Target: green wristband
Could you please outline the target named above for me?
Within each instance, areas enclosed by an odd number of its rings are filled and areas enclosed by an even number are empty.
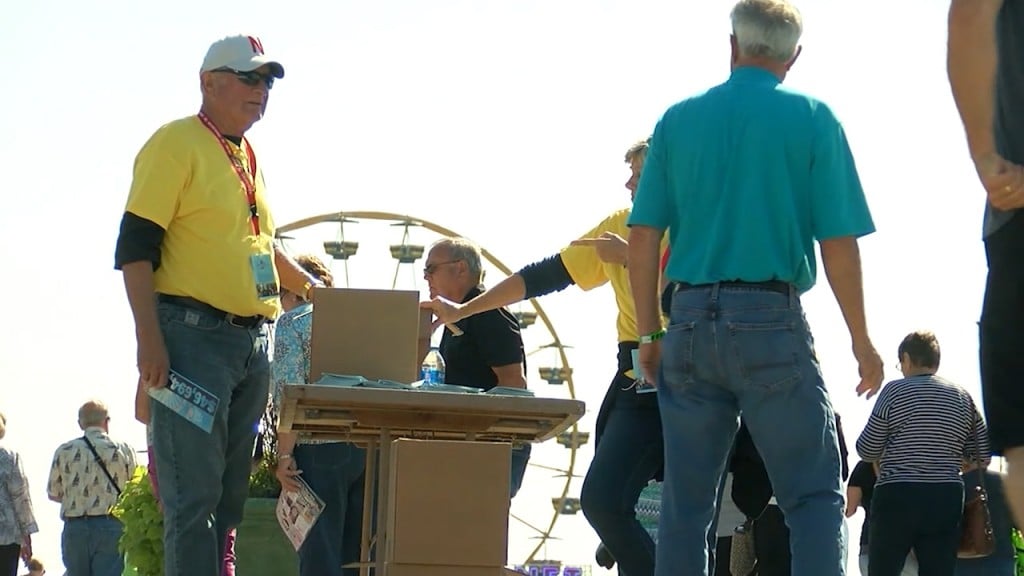
[[[642,344],[652,343],[659,340],[663,338],[666,332],[662,329],[648,335],[642,336],[639,338],[639,342]]]

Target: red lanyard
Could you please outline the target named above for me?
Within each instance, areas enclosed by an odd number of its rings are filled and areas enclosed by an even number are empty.
[[[204,126],[212,132],[218,140],[231,163],[244,187],[254,234],[260,236],[259,212],[256,197],[256,190],[255,181],[257,164],[254,153],[248,141],[243,138],[243,142],[246,148],[249,166],[249,171],[247,172],[231,148],[227,141],[205,113],[201,112],[197,115]]]

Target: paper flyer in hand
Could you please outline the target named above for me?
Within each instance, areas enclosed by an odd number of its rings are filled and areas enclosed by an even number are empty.
[[[324,509],[325,505],[318,495],[316,495],[302,478],[297,476],[295,479],[299,485],[299,490],[295,491],[282,490],[276,507],[276,515],[280,525],[297,552],[313,526]]]
[[[167,385],[161,388],[149,388],[148,393],[151,397],[204,431],[211,433],[220,398],[173,370],[169,370]]]

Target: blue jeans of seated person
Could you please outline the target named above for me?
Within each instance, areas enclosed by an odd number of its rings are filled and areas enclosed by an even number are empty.
[[[677,291],[673,296],[668,331],[661,344],[661,376],[657,391],[664,432],[665,472],[658,540],[673,545],[657,547],[656,576],[707,574],[708,554],[705,538],[715,515],[716,491],[737,429],[740,410],[763,459],[779,504],[789,523],[793,576],[844,576],[843,497],[840,476],[840,456],[834,415],[814,352],[812,337],[795,291],[784,294],[758,288],[714,285]]]
[[[532,452],[532,444],[525,444],[525,445],[514,447],[511,454],[510,497],[510,499],[514,498],[521,488],[526,469]]]
[[[65,521],[61,542],[62,554],[67,576],[121,576],[124,569],[123,554],[118,551],[118,542],[124,530],[121,522],[112,517],[85,517],[69,519]]]
[[[253,328],[236,327],[210,314],[173,304],[161,303],[158,308],[159,320],[172,369],[218,397],[219,403],[211,432],[207,433],[156,401],[150,401],[156,466],[164,512],[164,576],[219,576],[227,532],[241,523],[248,494],[256,427],[268,401],[269,375],[267,327]]]
[[[299,576],[358,576],[359,568],[341,568],[346,564],[358,562],[360,554],[365,477],[365,449],[346,442],[333,442],[324,444],[298,444],[293,451],[297,468],[302,471],[301,477],[324,502],[325,507],[321,515],[311,529],[299,550]]]

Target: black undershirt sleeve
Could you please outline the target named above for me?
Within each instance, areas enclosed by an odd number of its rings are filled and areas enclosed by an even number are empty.
[[[161,247],[165,233],[164,229],[159,225],[149,220],[126,211],[122,218],[115,251],[115,270],[121,270],[124,265],[140,261],[148,261],[152,263],[154,271],[159,268],[161,261]]]
[[[525,299],[529,299],[565,289],[575,283],[568,271],[560,255],[558,254],[528,265],[516,273],[523,278],[525,286]]]

